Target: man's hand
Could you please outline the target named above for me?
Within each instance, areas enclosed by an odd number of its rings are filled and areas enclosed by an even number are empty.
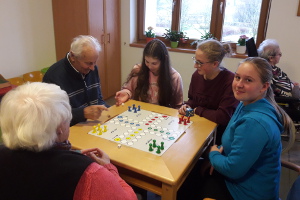
[[[103,110],[107,111],[109,109],[107,108],[103,105],[92,105],[90,106],[89,106],[85,108],[84,109],[84,117],[87,119],[96,120],[100,118],[98,117],[100,117]]]

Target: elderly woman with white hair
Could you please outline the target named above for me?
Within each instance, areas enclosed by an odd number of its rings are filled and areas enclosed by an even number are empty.
[[[276,96],[291,97],[300,98],[300,96],[299,83],[293,81],[288,77],[286,73],[281,70],[276,64],[278,64],[282,55],[282,53],[279,45],[277,41],[273,39],[267,39],[262,42],[257,50],[258,52],[258,56],[261,57],[265,59],[271,64],[273,72],[272,87],[273,91]]]
[[[2,199],[64,199],[129,199],[127,200],[137,199],[136,195],[130,186],[122,179],[121,179],[115,166],[111,163],[108,155],[98,148],[82,150],[81,153],[70,150],[71,146],[68,141],[70,121],[72,117],[69,99],[65,91],[61,90],[59,86],[52,84],[36,82],[17,87],[6,94],[1,101],[0,114],[0,123],[2,131],[2,136],[4,145],[0,145],[0,193]]]

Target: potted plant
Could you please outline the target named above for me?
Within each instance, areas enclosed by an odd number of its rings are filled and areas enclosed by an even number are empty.
[[[186,33],[182,32],[180,32],[180,42],[183,43],[187,43],[187,42],[189,39],[190,38],[186,36]]]
[[[164,39],[166,39],[170,40],[171,46],[171,48],[176,48],[178,45],[178,43],[183,36],[183,32],[181,35],[181,32],[175,31],[176,30],[165,29],[166,31],[167,32],[162,35],[166,38]]]
[[[245,54],[246,50],[246,40],[249,38],[245,35],[241,35],[238,40],[237,42],[236,49],[236,53],[239,54]]]
[[[146,41],[147,43],[152,40],[156,37],[154,32],[154,28],[150,26],[146,29],[148,29],[148,31],[145,31],[146,39]]]
[[[200,42],[204,40],[211,39],[216,39],[213,35],[213,34],[208,31],[205,30],[203,34],[202,32],[201,35],[200,40],[196,40],[189,44],[193,45],[192,46],[199,43]]]

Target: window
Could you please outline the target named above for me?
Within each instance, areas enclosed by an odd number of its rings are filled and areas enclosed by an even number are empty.
[[[163,35],[166,32],[165,29],[175,30],[184,32],[191,39],[200,39],[202,35],[208,32],[212,33],[215,37],[221,41],[231,42],[236,43],[240,35],[245,35],[251,38],[253,36],[258,46],[265,38],[268,18],[271,0],[188,0],[137,0],[138,6],[138,40],[145,40],[145,30],[150,26],[155,27],[155,32],[158,37]]]

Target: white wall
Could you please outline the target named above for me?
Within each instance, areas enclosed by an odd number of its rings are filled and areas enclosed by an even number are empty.
[[[0,73],[6,78],[16,77],[28,72],[42,69],[49,66],[56,61],[54,34],[52,11],[52,5],[51,0],[0,0],[0,42],[1,46],[0,51]]]
[[[52,64],[56,61],[54,35],[51,0],[0,0],[0,42],[1,46],[0,53],[0,74],[7,78],[18,76],[30,71],[39,70]],[[290,0],[286,1],[278,0],[272,0],[271,12],[267,34],[267,38],[272,38],[277,39],[280,44],[283,55],[279,64],[278,64],[293,80],[300,81],[300,68],[298,65],[300,57],[299,52],[300,40],[298,36],[300,35],[300,17],[296,16],[299,0]],[[136,24],[136,0],[120,0],[121,4],[121,28],[122,32],[121,36],[121,54],[122,82],[124,82],[133,64],[141,62],[143,49],[129,46],[130,42],[135,42]],[[170,52],[172,66],[180,72],[182,76],[184,84],[184,98],[187,99],[187,93],[191,75],[194,71],[193,67],[192,58],[193,54]],[[230,58],[225,58],[224,65],[232,71],[235,71],[237,65],[240,59]]]

